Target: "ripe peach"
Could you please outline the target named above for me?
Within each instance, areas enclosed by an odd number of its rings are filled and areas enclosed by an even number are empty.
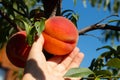
[[[6,51],[8,58],[15,66],[20,67],[24,67],[25,65],[25,63],[26,61],[31,47],[29,46],[28,45],[25,39],[26,39],[26,32],[25,31],[22,31],[18,32],[12,36],[8,42],[6,47]]]
[[[77,43],[78,37],[78,32],[75,26],[72,22],[65,18],[64,17],[56,16],[57,17],[52,17],[45,21],[45,29],[42,33],[45,40],[45,42],[43,46],[44,49],[42,50],[46,53],[45,55],[48,60],[49,56],[51,57],[51,55],[50,54],[55,55],[65,55],[71,52],[75,47]],[[8,42],[6,47],[6,51],[8,58],[15,66],[20,67],[24,67],[30,50],[31,48],[27,43],[25,39],[26,39],[26,33],[25,31],[21,31],[19,32],[18,32],[12,36]],[[49,54],[47,53],[51,53]]]
[[[45,29],[42,34],[43,34],[45,41],[44,45],[44,49],[48,52],[55,55],[65,55],[71,52],[75,47],[77,43],[78,37],[78,31],[73,23],[69,20],[61,16],[54,16],[56,17],[52,17],[45,21]]]

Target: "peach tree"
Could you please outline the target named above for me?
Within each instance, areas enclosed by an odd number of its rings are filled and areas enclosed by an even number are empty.
[[[27,40],[29,44],[32,44],[34,40],[34,34],[38,33],[39,34],[41,33],[44,25],[43,18],[48,19],[49,17],[56,16],[63,16],[69,19],[70,20],[77,26],[77,22],[79,18],[79,16],[74,10],[66,9],[68,10],[63,10],[61,9],[65,7],[62,7],[62,0],[0,0],[0,48],[2,48],[7,41],[8,41],[12,34],[14,34],[17,32],[24,30],[28,33],[27,36]],[[70,77],[77,78],[82,77],[83,80],[86,79],[92,80],[95,79],[95,80],[104,79],[108,80],[111,79],[117,80],[120,76],[119,69],[120,71],[120,48],[119,44],[116,48],[113,48],[113,46],[106,46],[106,45],[102,47],[97,49],[98,50],[104,49],[108,49],[108,51],[101,53],[99,57],[94,59],[91,61],[91,65],[87,68],[75,68],[71,69],[66,73],[64,77],[65,77],[72,78]],[[101,20],[94,24],[84,28],[80,30],[78,30],[79,36],[84,35],[88,32],[100,29],[98,30],[104,30],[103,32],[105,37],[104,38],[105,41],[111,40],[113,44],[115,38],[118,42],[120,38],[119,32],[120,30],[120,19],[118,20],[107,20],[109,21],[105,24],[101,24],[101,22],[107,19],[112,16],[115,17],[119,17],[120,11],[120,1],[118,0],[113,0],[115,1],[109,0],[92,0],[86,1],[88,0],[82,0],[83,4],[83,6],[87,7],[87,2],[93,6],[93,7],[104,8],[104,10],[109,10],[109,11],[114,13],[113,15],[109,15]],[[77,0],[73,0],[73,5],[77,5]],[[38,30],[37,30],[34,28],[39,26],[41,26],[42,27]],[[17,73],[21,78],[21,73],[23,73],[18,71]],[[112,25],[108,23],[112,23],[113,22],[117,23],[113,25]]]

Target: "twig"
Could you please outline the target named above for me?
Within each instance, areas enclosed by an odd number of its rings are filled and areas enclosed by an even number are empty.
[[[21,31],[21,28],[16,25],[7,15],[8,14],[3,13],[0,9],[0,14],[5,20],[6,18],[6,22],[7,20],[13,28],[14,27],[15,30],[17,31]]]
[[[106,30],[107,29],[111,30],[120,31],[120,27],[115,26],[106,24],[100,24],[100,23],[109,18],[113,16],[115,16],[119,17],[119,15],[115,14],[108,16],[96,23],[81,30],[79,30],[79,35],[82,35],[87,32],[98,29]]]
[[[113,16],[115,16],[119,17],[119,15],[115,14],[108,16],[96,23],[96,24],[94,25],[99,24],[105,20]]]
[[[98,29],[105,30],[111,30],[120,31],[120,25],[119,27],[117,26],[110,25],[106,24],[97,24],[95,25],[89,26],[85,28],[78,31],[79,35],[83,35],[84,33]]]

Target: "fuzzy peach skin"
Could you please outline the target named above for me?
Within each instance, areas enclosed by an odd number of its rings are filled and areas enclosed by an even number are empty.
[[[12,36],[8,42],[6,47],[6,51],[8,59],[12,62],[11,63],[18,67],[24,67],[28,56],[29,52],[31,48],[29,45],[28,47],[28,45],[25,39],[26,39],[26,32],[25,31],[22,31],[18,32],[13,35]]]
[[[78,39],[78,31],[75,25],[69,20],[68,19],[61,16],[54,16],[56,17],[52,17],[46,20],[45,23],[45,29],[42,34],[43,34],[44,38],[45,38],[44,49],[48,52],[55,55],[65,55],[71,52],[75,47],[77,43]]]
[[[65,55],[71,52],[75,47],[77,43],[78,39],[78,31],[74,24],[72,22],[65,18],[60,16],[55,16],[57,17],[52,17],[46,20],[45,23],[45,29],[42,33],[43,37],[44,37],[44,41],[45,41],[43,46],[44,50],[45,50],[49,53],[55,55]],[[24,67],[31,48],[27,43],[25,39],[26,39],[26,33],[25,31],[21,31],[19,32],[18,32],[13,35],[12,36],[8,42],[6,47],[6,51],[8,58],[15,66],[20,67]]]

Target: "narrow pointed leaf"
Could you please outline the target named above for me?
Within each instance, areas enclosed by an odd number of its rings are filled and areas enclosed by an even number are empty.
[[[117,52],[120,53],[120,46],[117,46]]]
[[[101,76],[105,77],[108,76],[112,76],[112,73],[108,70],[98,70],[100,71],[95,71],[96,76]]]
[[[100,78],[98,77],[96,77],[95,80],[100,80]]]
[[[75,6],[77,2],[77,0],[73,0],[74,4]]]
[[[31,29],[32,31],[32,26],[31,26],[27,23],[24,21],[22,22],[24,23],[27,36],[26,40],[29,45],[31,46],[34,40],[33,41],[34,35],[30,32],[32,32]]]
[[[105,49],[109,49],[111,51],[117,51],[115,49],[110,46],[104,46],[100,48],[95,49],[98,50]]]
[[[109,5],[110,1],[111,0],[105,0],[104,5],[104,10],[106,10],[108,5]]]
[[[114,58],[110,60],[106,63],[106,66],[117,68],[120,68],[120,59],[118,58]]]
[[[39,37],[40,33],[41,34],[45,27],[45,19],[41,19],[41,20],[35,23],[35,27],[37,31]]]
[[[86,8],[87,7],[86,0],[82,0],[84,8],[85,7]]]

